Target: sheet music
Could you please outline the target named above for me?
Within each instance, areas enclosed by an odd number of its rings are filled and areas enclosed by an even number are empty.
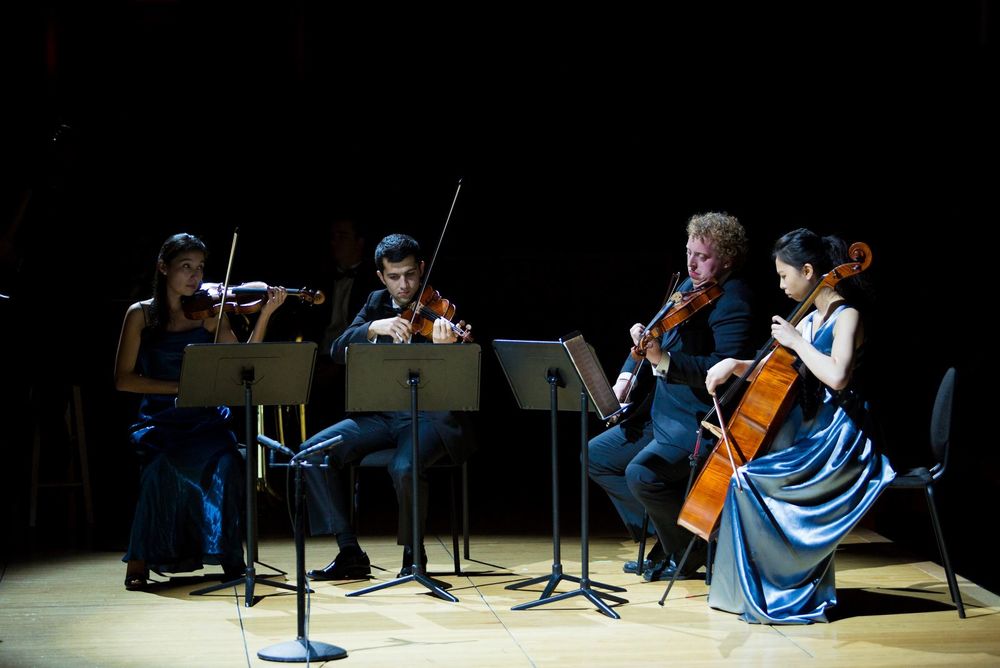
[[[597,359],[589,345],[585,342],[581,334],[576,334],[563,341],[563,345],[566,349],[572,362],[584,385],[591,400],[601,418],[606,420],[616,413],[620,412],[622,408]]]

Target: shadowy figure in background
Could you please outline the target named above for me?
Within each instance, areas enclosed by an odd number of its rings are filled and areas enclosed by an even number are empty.
[[[340,419],[344,413],[345,387],[344,366],[333,361],[331,351],[332,345],[351,323],[354,315],[360,311],[370,293],[381,287],[376,273],[370,270],[366,231],[355,218],[337,218],[329,226],[328,262],[321,268],[314,286],[322,290],[325,296],[325,303],[304,309],[302,320],[303,339],[314,341],[319,345],[307,415],[307,432],[313,433]]]

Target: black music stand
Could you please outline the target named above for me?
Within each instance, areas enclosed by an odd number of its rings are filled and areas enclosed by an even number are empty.
[[[305,573],[304,518],[302,503],[304,495],[301,472],[302,468],[312,466],[306,458],[335,446],[343,440],[343,436],[339,435],[296,453],[270,438],[258,434],[257,439],[259,443],[272,449],[272,456],[275,451],[290,456],[288,464],[272,464],[272,466],[287,466],[295,469],[295,482],[294,527],[296,558],[297,640],[275,644],[258,651],[257,656],[264,660],[282,662],[301,662],[334,660],[347,657],[347,652],[343,648],[323,642],[310,640],[307,635],[305,592],[313,593],[306,585]]]
[[[624,593],[624,588],[593,581],[589,577],[588,412],[590,408],[588,396],[593,397],[596,411],[606,420],[622,409],[598,364],[592,348],[578,335],[565,341],[552,342],[538,341],[494,340],[493,345],[519,405],[523,409],[549,410],[551,426],[553,544],[552,573],[505,587],[512,590],[547,581],[540,599],[515,606],[513,610],[527,609],[547,603],[582,595],[592,602],[603,613],[615,619],[621,617],[605,603],[602,598],[618,603],[628,603],[626,599],[592,590],[597,587]],[[557,410],[581,411],[581,577],[564,574],[561,564],[558,495]],[[555,588],[562,579],[580,583],[579,589],[552,596]],[[565,407],[560,407],[559,396],[567,400]]]
[[[247,566],[244,577],[194,591],[190,595],[201,595],[245,583],[245,607],[255,604],[254,591],[255,582],[294,591],[295,587],[286,583],[258,578],[253,564],[258,563],[256,493],[255,478],[257,466],[256,419],[256,406],[308,403],[317,346],[314,342],[291,343],[221,344],[190,344],[184,350],[177,402],[177,407],[193,407],[243,404],[245,409],[246,453],[246,536]]]
[[[444,589],[445,584],[426,575],[420,558],[421,534],[419,504],[418,389],[420,393],[420,409],[427,411],[476,411],[479,407],[480,347],[476,344],[435,344],[423,343],[404,345],[371,343],[349,345],[346,354],[347,369],[346,378],[347,389],[345,407],[348,412],[410,411],[412,430],[412,551],[414,562],[411,567],[411,574],[346,594],[346,596],[358,596],[397,585],[415,581],[443,600],[454,602],[459,600]]]

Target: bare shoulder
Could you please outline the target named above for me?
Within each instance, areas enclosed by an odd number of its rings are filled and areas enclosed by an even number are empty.
[[[133,303],[126,312],[125,319],[126,326],[133,326],[137,324],[140,326],[145,326],[148,310],[152,303],[152,299],[148,299]]]
[[[862,318],[860,313],[855,307],[847,306],[840,313],[834,325],[834,338],[846,335],[851,337],[858,346],[864,337]]]
[[[846,306],[840,313],[837,318],[836,327],[845,326],[857,327],[861,320],[861,314],[857,309],[851,306]]]

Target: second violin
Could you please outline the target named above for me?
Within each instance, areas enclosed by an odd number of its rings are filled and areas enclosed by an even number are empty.
[[[452,322],[457,307],[442,296],[428,284],[415,305],[411,303],[399,316],[410,322],[413,332],[430,339],[433,333],[434,321],[440,318],[444,318],[452,332],[463,342],[472,342],[471,327],[462,321],[457,324]]]

